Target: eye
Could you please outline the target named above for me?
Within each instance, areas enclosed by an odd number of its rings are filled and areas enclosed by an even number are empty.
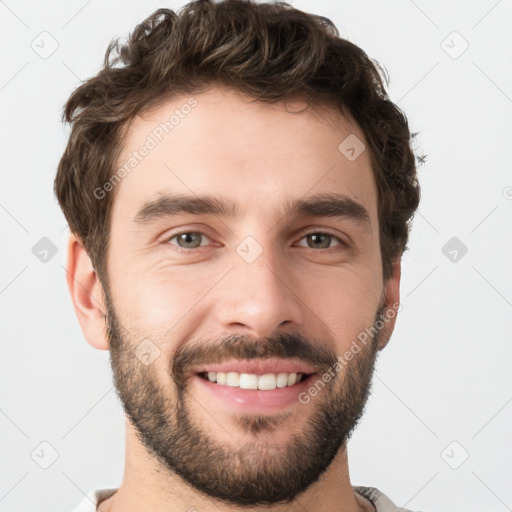
[[[306,239],[308,244],[310,241],[312,245],[307,246],[314,249],[327,249],[332,248],[330,243],[334,240],[338,243],[333,247],[337,247],[340,249],[346,248],[348,244],[346,243],[338,237],[329,233],[321,232],[311,232],[303,237],[301,240]]]
[[[326,249],[337,248],[334,250],[341,250],[347,248],[348,244],[335,235],[325,232],[312,232],[305,235],[300,240],[306,240],[306,246],[299,244],[300,246],[315,249]],[[165,242],[174,246],[178,252],[189,252],[200,247],[207,245],[207,243],[202,243],[203,239],[209,240],[208,236],[201,232],[188,231],[176,234],[168,238]],[[333,247],[332,243],[333,241],[337,243]]]
[[[201,241],[202,237],[209,239],[204,233],[198,232],[185,232],[174,235],[167,240],[167,243],[178,246],[178,250],[182,249],[184,250],[191,249],[195,249],[202,246]],[[177,244],[171,242],[175,239],[177,240]]]

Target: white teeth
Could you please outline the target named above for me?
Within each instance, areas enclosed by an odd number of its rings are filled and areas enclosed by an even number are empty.
[[[287,381],[288,386],[290,386],[296,383],[297,379],[297,374],[293,373],[292,373],[288,375],[288,383]]]
[[[223,385],[245,389],[273,390],[274,389],[293,385],[300,381],[303,373],[291,373],[267,374],[261,375],[231,372],[206,372],[208,380]]]
[[[239,385],[240,388],[245,389],[258,389],[258,376],[254,374],[240,374]]]
[[[261,376],[260,376],[258,380],[258,389],[263,390],[272,390],[276,388],[276,375],[274,374],[266,374]]]
[[[238,373],[234,372],[227,372],[226,375],[226,385],[233,387],[239,387],[239,384],[240,376]]]
[[[277,387],[280,388],[284,387],[288,385],[288,374],[286,373],[281,373],[277,375],[276,384]]]

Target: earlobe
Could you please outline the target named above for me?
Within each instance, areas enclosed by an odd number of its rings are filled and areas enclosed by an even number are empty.
[[[379,332],[379,343],[378,347],[380,351],[388,344],[395,326],[397,316],[400,305],[400,289],[401,267],[401,261],[399,259],[392,264],[392,274],[385,286],[383,293],[384,315],[382,320],[383,324]]]
[[[92,265],[89,255],[78,238],[71,233],[68,240],[67,254],[66,277],[71,296],[77,317],[87,342],[92,346],[100,350],[109,350],[108,342],[105,329],[105,315],[106,311],[103,288],[99,279]]]

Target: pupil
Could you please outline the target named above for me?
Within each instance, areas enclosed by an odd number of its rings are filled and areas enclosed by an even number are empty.
[[[198,233],[185,233],[181,235],[180,236],[180,240],[184,242],[185,244],[189,244],[192,243],[193,247],[197,247],[197,239],[195,245],[193,240],[191,242],[191,238],[193,239],[195,235],[196,239],[197,237]]]
[[[325,238],[324,239],[324,243],[321,242],[321,240],[320,240],[320,244],[317,244],[317,246],[328,247],[329,243],[325,244],[325,241],[329,239],[330,235],[314,234],[315,235],[310,235],[314,242],[318,242],[320,237],[320,239]]]

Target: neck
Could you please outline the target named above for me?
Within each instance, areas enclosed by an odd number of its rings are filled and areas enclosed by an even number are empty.
[[[241,508],[237,505],[224,503],[204,495],[188,485],[177,475],[171,472],[149,453],[140,441],[127,419],[126,444],[126,457],[123,480],[115,494],[98,506],[98,512],[122,512],[126,510],[152,510],[152,512],[168,512],[172,510],[180,510],[191,512],[206,510],[217,512],[235,512]],[[302,512],[306,510],[313,512],[331,512],[335,511],[354,512],[369,512],[375,510],[369,501],[354,492],[349,479],[347,451],[345,444],[340,450],[326,472],[317,481],[290,503],[249,507],[244,507],[245,512]]]

